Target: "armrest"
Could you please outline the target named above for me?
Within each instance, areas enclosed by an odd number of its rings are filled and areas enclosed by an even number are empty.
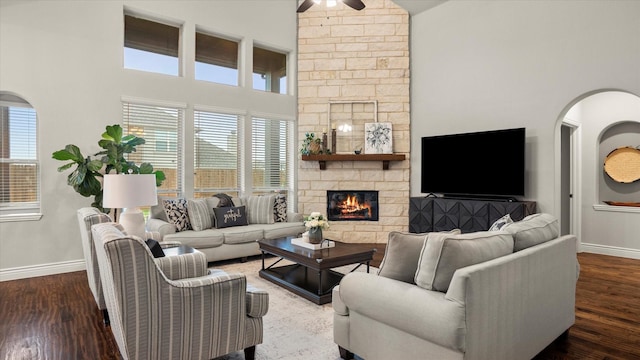
[[[262,317],[267,314],[268,309],[269,301],[269,295],[266,291],[258,289],[251,285],[247,285],[246,298],[247,315],[254,318],[258,318]]]
[[[148,231],[154,232],[158,232],[163,239],[165,235],[176,233],[176,229],[175,225],[159,219],[151,218],[147,220],[146,227]]]
[[[287,222],[303,222],[304,217],[303,216],[301,213],[291,212],[287,212]]]
[[[160,269],[168,279],[173,280],[189,278],[194,278],[204,276],[208,274],[207,265],[208,265],[205,253],[197,252],[173,256],[167,256],[154,259]]]
[[[460,350],[464,346],[465,308],[458,303],[446,300],[441,292],[425,290],[415,285],[367,273],[355,272],[346,275],[342,280],[339,287],[339,297],[349,313],[354,312],[401,330],[405,332],[448,348]]]

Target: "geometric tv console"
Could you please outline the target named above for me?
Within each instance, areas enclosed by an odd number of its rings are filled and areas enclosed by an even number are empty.
[[[438,231],[446,231],[459,228],[463,233],[488,230],[494,221],[509,213],[513,221],[518,221],[527,216],[536,212],[536,201],[510,201],[466,199],[439,197],[411,197],[409,211],[409,231],[413,233],[420,233]]]

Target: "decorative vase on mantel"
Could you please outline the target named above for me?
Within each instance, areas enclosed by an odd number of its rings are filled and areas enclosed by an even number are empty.
[[[311,227],[313,228],[309,228],[308,233],[309,243],[314,244],[320,244],[323,240],[323,236],[322,227]]]

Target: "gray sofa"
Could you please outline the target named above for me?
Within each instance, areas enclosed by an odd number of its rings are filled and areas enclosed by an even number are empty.
[[[220,199],[216,197],[184,200],[172,198],[159,198],[158,205],[152,207],[150,215],[146,225],[148,230],[160,232],[163,241],[178,241],[182,244],[190,246],[203,252],[209,262],[237,258],[243,258],[260,254],[259,246],[257,241],[264,239],[272,239],[290,236],[298,236],[305,231],[302,215],[294,212],[286,212],[286,199],[281,195],[263,195],[235,198],[231,199],[234,207],[244,207],[248,224],[244,225],[225,227],[216,227],[217,221],[214,210],[221,208]],[[171,212],[167,210],[167,202],[174,202],[174,214],[176,208],[185,210],[185,215],[189,220],[190,225],[185,228],[179,220],[169,219]]]
[[[351,358],[354,353],[367,360],[390,359],[530,359],[561,335],[565,334],[575,321],[575,290],[579,269],[576,253],[576,237],[572,235],[558,236],[558,220],[547,214],[532,214],[521,221],[505,225],[500,230],[463,234],[453,232],[421,234],[391,233],[380,271],[376,275],[357,272],[347,274],[333,291],[334,325],[334,341],[339,345],[342,358]]]

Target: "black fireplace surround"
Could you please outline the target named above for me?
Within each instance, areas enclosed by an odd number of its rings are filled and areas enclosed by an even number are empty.
[[[378,221],[379,217],[378,191],[348,190],[343,190],[333,191],[329,190],[327,193],[327,215],[329,221]]]

